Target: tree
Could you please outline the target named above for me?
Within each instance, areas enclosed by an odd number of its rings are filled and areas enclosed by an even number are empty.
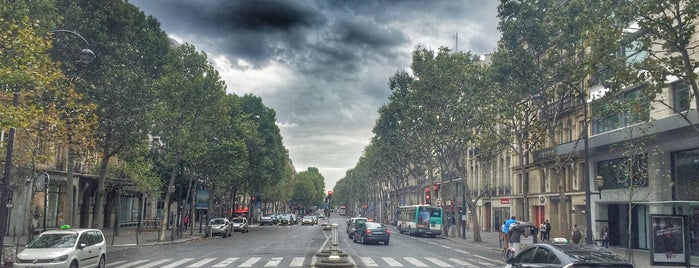
[[[101,154],[95,203],[93,226],[100,227],[107,223],[104,217],[105,189],[110,159],[129,147],[143,143],[153,124],[151,113],[157,103],[153,82],[160,75],[169,43],[166,34],[161,30],[158,22],[152,17],[147,17],[134,6],[126,2],[114,0],[106,1],[76,1],[58,0],[57,4],[60,14],[64,14],[63,28],[80,32],[90,43],[90,47],[97,55],[97,59],[87,68],[82,68],[78,70],[83,82],[79,83],[77,89],[89,99],[87,102],[97,104],[96,114],[99,119],[98,129],[96,135],[97,147]],[[65,50],[57,49],[57,58],[71,58],[63,54]],[[70,62],[65,62],[65,70],[75,70]],[[80,44],[72,42],[61,42],[66,46],[75,46]]]
[[[208,61],[206,55],[195,51],[193,45],[185,44],[171,49],[164,66],[163,75],[157,82],[159,105],[157,113],[157,123],[154,133],[160,136],[165,142],[164,151],[167,171],[171,172],[166,184],[164,203],[169,206],[172,196],[175,192],[175,182],[180,164],[199,158],[215,128],[225,122],[226,107],[224,102],[225,98],[225,86],[218,73]],[[165,239],[165,231],[168,221],[168,214],[164,213],[159,239]],[[215,196],[215,186],[210,196]],[[215,161],[231,161],[226,159],[218,159]]]

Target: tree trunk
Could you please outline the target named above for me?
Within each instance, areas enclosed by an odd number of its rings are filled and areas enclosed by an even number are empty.
[[[98,181],[95,199],[95,205],[94,209],[93,218],[92,228],[104,228],[104,210],[106,179],[108,164],[110,157],[111,156],[105,155],[101,158],[100,167],[98,174]]]
[[[169,216],[169,212],[168,210],[170,203],[171,198],[174,191],[174,183],[176,176],[177,172],[177,168],[180,161],[180,154],[178,153],[175,158],[176,158],[172,167],[171,174],[168,182],[166,195],[165,196],[163,208],[164,210],[163,217],[159,234],[159,241],[164,241],[166,233]]]

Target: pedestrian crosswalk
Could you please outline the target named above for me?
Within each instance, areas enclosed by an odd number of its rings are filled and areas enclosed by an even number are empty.
[[[196,258],[173,258],[112,261],[107,263],[106,267],[111,268],[194,268],[200,267],[202,268],[217,267],[308,267],[312,265],[310,258],[302,257],[266,257],[230,257],[218,258],[214,257]],[[440,257],[407,257],[386,256],[382,257],[363,257],[349,258],[350,261],[355,263],[359,267],[466,267],[470,268],[483,267],[499,267],[503,265],[497,261],[477,256],[473,256],[474,258],[467,259]]]

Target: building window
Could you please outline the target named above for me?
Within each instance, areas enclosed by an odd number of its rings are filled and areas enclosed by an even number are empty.
[[[690,106],[690,102],[689,85],[687,82],[679,82],[672,85],[673,109],[677,112],[683,112],[689,110]]]
[[[648,164],[647,155],[643,154],[639,154],[632,157],[625,157],[597,162],[597,174],[604,179],[604,189],[619,189],[628,188],[632,186],[637,187],[648,187]]]
[[[699,148],[690,150],[672,153],[672,176],[674,191],[673,190],[674,200],[691,201],[699,200],[699,182],[696,175],[699,174]]]
[[[638,123],[644,122],[650,120],[650,102],[642,96],[641,92],[642,86],[632,90],[621,93],[618,96],[594,103],[593,108],[595,115],[592,132],[596,134],[607,132],[622,128]]]

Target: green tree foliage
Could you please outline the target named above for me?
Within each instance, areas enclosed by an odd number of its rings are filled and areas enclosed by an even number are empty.
[[[196,52],[193,46],[186,44],[171,49],[164,66],[163,75],[157,82],[159,106],[157,107],[155,133],[165,142],[165,146],[161,149],[164,154],[164,160],[170,174],[166,181],[166,191],[164,199],[164,204],[169,204],[172,196],[175,192],[175,180],[179,172],[179,167],[184,163],[200,158],[210,138],[216,129],[227,121],[226,116],[225,95],[225,84],[221,81],[218,73],[212,65],[208,63],[206,55]],[[164,239],[167,222],[168,214],[164,214],[160,237]],[[233,161],[230,159],[216,159],[216,161]],[[210,195],[215,197],[215,191]]]
[[[77,68],[74,63],[74,51],[86,45],[74,37],[67,35],[61,37],[72,41],[65,40],[56,44],[61,46],[56,50],[54,56],[59,59],[70,59],[64,61],[64,70],[72,76],[82,78],[76,82],[78,92],[87,96],[88,102],[97,104],[96,114],[99,119],[98,129],[95,136],[101,156],[98,174],[98,185],[93,225],[99,227],[104,226],[103,209],[109,159],[128,147],[144,142],[152,124],[150,113],[156,104],[153,82],[160,74],[169,42],[157,21],[151,17],[147,17],[135,7],[125,2],[116,0],[102,1],[75,1],[59,0],[58,5],[59,13],[65,15],[60,28],[78,32],[89,41],[89,48],[95,52],[98,57],[86,68]]]

